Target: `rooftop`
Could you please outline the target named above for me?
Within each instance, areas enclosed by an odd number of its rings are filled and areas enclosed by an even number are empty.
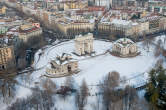
[[[55,60],[52,60],[51,63],[61,65],[63,65],[73,61],[77,61],[71,58],[73,57],[69,54],[64,53],[60,56],[58,55]]]
[[[125,38],[121,38],[114,43],[115,44],[117,44],[121,46],[122,47],[127,47],[132,44],[134,44],[134,43],[131,39]]]

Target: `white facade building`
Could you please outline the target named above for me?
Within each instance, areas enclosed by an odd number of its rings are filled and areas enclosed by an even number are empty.
[[[63,75],[61,76],[65,75],[70,74],[77,72],[78,72],[78,61],[77,61],[73,59],[72,60],[72,56],[68,54],[62,54],[61,58],[60,56],[56,56],[58,57],[54,60],[52,60],[50,64],[51,64],[51,69],[47,68],[46,70],[47,74],[54,75],[59,75],[57,76],[61,75],[59,76]]]
[[[76,36],[75,41],[76,54],[81,55],[87,54],[88,53],[89,54],[93,52],[93,34],[92,33],[88,33],[88,34],[83,36],[81,35]]]
[[[133,54],[137,54],[138,53],[138,49],[136,43],[135,43],[129,39],[127,38],[122,38],[118,40],[113,44],[112,52],[118,53],[120,57],[121,56],[128,56]]]

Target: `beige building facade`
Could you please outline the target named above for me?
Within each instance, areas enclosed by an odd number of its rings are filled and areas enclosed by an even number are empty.
[[[80,34],[82,32],[90,32],[94,30],[94,23],[85,22],[75,23],[69,23],[61,22],[57,22],[56,25],[57,29],[63,34],[67,36]]]
[[[72,59],[71,56],[64,54],[66,55],[62,55],[64,56],[59,59],[61,60],[58,60],[59,58],[55,60],[51,61],[51,69],[48,69],[46,70],[47,74],[58,75],[63,75],[70,74],[74,73],[78,71],[78,61]]]
[[[40,36],[42,33],[42,29],[39,27],[38,27],[31,25],[22,25],[20,28],[18,38],[19,36],[19,39],[23,41],[25,43],[27,43],[29,39],[36,36]]]
[[[75,49],[76,54],[81,55],[89,54],[93,52],[93,34],[92,33],[88,33],[88,34],[83,36],[81,35],[76,36],[75,41],[75,47],[76,51]]]
[[[113,52],[117,53],[121,56],[127,56],[132,54],[136,54],[138,51],[137,45],[132,41],[130,39],[126,38],[122,38],[118,40],[113,44],[112,51]]]
[[[11,68],[15,67],[15,59],[13,46],[3,46],[5,47],[0,47],[0,71],[6,70]]]
[[[63,7],[64,10],[75,9],[82,9],[88,6],[88,2],[86,1],[64,1],[63,3],[62,1]]]

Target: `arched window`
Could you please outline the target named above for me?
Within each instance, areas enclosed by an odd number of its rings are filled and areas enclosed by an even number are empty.
[[[68,68],[68,72],[71,72],[71,65],[68,65],[67,70]]]

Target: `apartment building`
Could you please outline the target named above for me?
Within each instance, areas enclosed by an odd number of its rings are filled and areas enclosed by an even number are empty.
[[[15,59],[13,46],[7,46],[1,45],[0,48],[0,71],[2,71],[12,68],[16,67],[15,66]]]
[[[32,24],[28,24],[24,25],[21,25],[19,29],[19,36],[18,34],[19,39],[25,43],[27,43],[28,40],[33,37],[40,36],[42,33],[42,29],[39,27],[37,27]]]

